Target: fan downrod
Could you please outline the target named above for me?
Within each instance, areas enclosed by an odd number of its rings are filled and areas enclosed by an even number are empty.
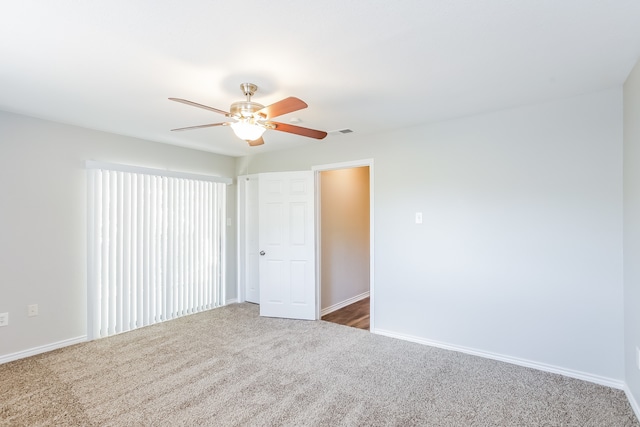
[[[244,94],[246,97],[247,95],[247,101],[250,101],[250,99],[255,93],[258,89],[257,85],[250,83],[241,83],[240,88]]]

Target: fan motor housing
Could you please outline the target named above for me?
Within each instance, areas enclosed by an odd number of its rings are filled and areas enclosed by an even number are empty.
[[[258,103],[250,101],[238,101],[231,104],[230,111],[230,115],[237,118],[244,118],[253,117],[254,113],[264,108],[264,106]]]

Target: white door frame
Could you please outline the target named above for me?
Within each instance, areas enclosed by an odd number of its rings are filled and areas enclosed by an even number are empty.
[[[316,318],[320,320],[321,302],[321,261],[320,257],[321,253],[321,223],[320,219],[321,215],[320,184],[320,172],[325,171],[369,166],[369,206],[370,228],[369,234],[370,258],[370,277],[369,281],[370,299],[370,332],[375,334],[374,297],[374,193],[374,159],[365,159],[360,160],[314,166],[311,169],[314,173],[315,183],[316,211],[316,305]]]
[[[246,188],[246,180],[258,179],[258,174],[242,175],[237,177],[237,198],[236,202],[237,206],[237,243],[236,247],[237,265],[237,302],[245,302],[246,300],[246,249],[246,199],[247,195]]]

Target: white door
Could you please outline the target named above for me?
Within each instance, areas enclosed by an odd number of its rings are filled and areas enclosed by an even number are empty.
[[[314,191],[314,180],[312,171],[301,172],[289,172],[267,173],[259,175],[259,231],[260,316],[316,320],[315,258]]]

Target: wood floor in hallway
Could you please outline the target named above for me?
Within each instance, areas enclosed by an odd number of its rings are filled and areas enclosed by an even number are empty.
[[[322,320],[330,322],[353,327],[366,330],[369,330],[370,324],[370,298],[368,297],[326,315],[322,317]]]

